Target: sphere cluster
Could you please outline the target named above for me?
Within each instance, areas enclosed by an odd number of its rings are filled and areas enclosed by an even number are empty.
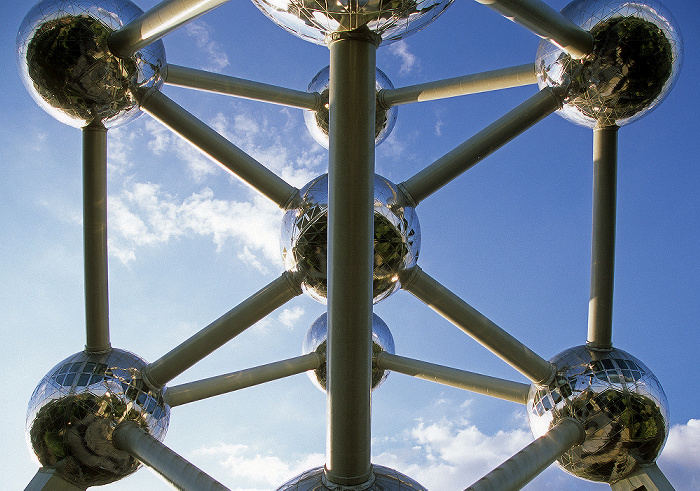
[[[83,127],[93,122],[100,122],[109,128],[124,124],[141,114],[137,99],[137,91],[162,86],[161,71],[165,65],[165,54],[162,42],[158,41],[142,49],[129,58],[118,58],[110,52],[107,44],[110,33],[144,13],[129,0],[43,0],[32,8],[22,22],[17,39],[18,68],[25,86],[37,103],[58,120],[75,127]]]
[[[594,39],[594,51],[580,60],[574,59],[557,46],[544,39],[539,45],[536,61],[539,87],[562,86],[566,88],[564,106],[559,113],[565,118],[575,123],[590,127],[622,126],[641,117],[660,104],[672,87],[680,70],[682,51],[682,43],[680,33],[670,14],[654,0],[631,2],[624,0],[576,0],[562,9],[562,14],[584,29],[590,32]]]
[[[669,431],[667,402],[662,387],[651,371],[636,358],[619,349],[602,352],[590,350],[585,345],[565,350],[551,360],[557,370],[554,381],[547,386],[533,385],[530,391],[527,406],[531,431],[536,438],[543,435],[563,418],[572,418],[581,423],[585,432],[585,440],[568,451],[557,460],[565,471],[585,479],[610,483],[623,479],[641,465],[652,463],[661,452]]]
[[[424,487],[409,477],[393,469],[386,467],[377,465],[373,465],[374,482],[362,490],[364,491],[428,491]],[[329,488],[324,481],[324,467],[317,467],[303,473],[293,478],[279,487],[276,491],[329,491],[335,488]]]
[[[286,270],[301,272],[303,277],[302,289],[313,298],[322,303],[326,303],[327,289],[328,174],[324,174],[312,180],[300,190],[302,202],[299,207],[289,210],[284,214],[281,232],[282,255]],[[375,303],[389,296],[400,287],[399,272],[416,265],[420,247],[420,226],[414,208],[405,204],[405,199],[395,184],[376,174],[374,184],[374,246],[373,299]]]
[[[328,326],[327,312],[316,319],[307,332],[302,347],[302,354],[314,352],[325,356],[327,352]],[[373,313],[372,328],[372,355],[375,356],[384,351],[394,354],[395,350],[393,337],[386,323],[377,315]],[[321,390],[325,392],[327,376],[326,364],[324,361],[319,368],[312,371],[307,372],[311,381]],[[389,372],[379,368],[373,360],[372,365],[371,390],[377,389],[386,379]]]
[[[437,17],[451,4],[453,0],[401,0],[395,1],[373,0],[339,0],[335,1],[317,0],[253,0],[254,4],[274,22],[286,30],[303,39],[318,44],[324,44],[331,34],[361,29],[380,35],[384,44],[388,44],[404,38],[426,26]]]
[[[128,453],[116,448],[112,442],[112,432],[121,421],[135,421],[143,429],[159,440],[163,439],[168,428],[170,410],[163,400],[163,389],[157,392],[148,389],[140,375],[147,362],[125,350],[112,349],[102,354],[79,352],[67,358],[54,367],[39,383],[30,400],[27,415],[27,440],[42,466],[53,466],[65,480],[84,487],[106,484],[120,479],[136,471],[140,463]]]
[[[321,95],[322,103],[322,108],[316,111],[305,111],[304,116],[305,123],[315,141],[325,148],[329,148],[329,122],[330,118],[329,103],[330,67],[328,66],[317,73],[309,85],[307,91],[311,93],[316,92]],[[392,131],[396,121],[398,110],[396,105],[386,110],[377,101],[375,115],[375,146],[383,142]],[[377,94],[380,90],[393,89],[393,85],[387,76],[377,68],[375,77]]]

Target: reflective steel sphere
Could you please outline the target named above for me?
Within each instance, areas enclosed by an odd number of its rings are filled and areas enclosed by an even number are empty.
[[[18,69],[26,88],[39,105],[58,120],[75,127],[83,127],[94,121],[102,122],[108,128],[123,124],[137,117],[141,113],[136,97],[136,90],[162,86],[161,71],[165,64],[165,52],[161,41],[156,42],[125,59],[118,58],[109,51],[107,44],[110,33],[144,13],[129,0],[43,0],[34,6],[23,20],[17,38]]]
[[[575,123],[590,127],[622,126],[641,117],[661,103],[672,87],[680,70],[682,53],[682,40],[677,26],[666,9],[653,0],[634,1],[620,0],[576,0],[562,9],[562,14],[592,34],[594,38],[594,51],[580,60],[574,59],[560,48],[544,40],[539,45],[536,63],[539,86],[563,86],[567,88],[564,107],[558,112],[565,118]]]
[[[313,79],[309,85],[307,91],[320,93],[323,101],[323,108],[317,111],[305,111],[304,116],[306,125],[314,139],[325,148],[329,148],[329,96],[330,72],[329,67],[324,67]],[[398,108],[394,106],[387,110],[377,103],[375,117],[375,146],[384,141],[392,131],[397,117]],[[377,92],[383,89],[394,89],[393,85],[389,79],[381,70],[376,69],[376,88]]]
[[[307,332],[303,344],[302,353],[307,354],[312,352],[316,352],[321,355],[326,355],[327,351],[328,326],[327,313],[323,313],[320,317],[316,319]],[[377,315],[373,313],[372,332],[372,353],[374,357],[384,350],[394,355],[395,352],[393,337],[386,323]],[[310,379],[320,390],[326,392],[326,363],[324,362],[318,369],[307,372]],[[372,362],[372,377],[371,388],[373,390],[380,386],[386,379],[389,372],[379,368],[375,362]]]
[[[302,289],[313,298],[322,303],[326,303],[327,291],[327,240],[328,176],[325,174],[314,179],[300,190],[302,204],[297,208],[288,210],[283,217],[281,232],[282,254],[287,271],[300,271],[303,275]],[[387,297],[400,287],[398,273],[416,264],[420,247],[420,226],[413,207],[405,205],[405,200],[396,186],[381,176],[375,175],[374,186],[374,252],[373,297],[375,303]]]
[[[123,350],[113,349],[103,355],[80,352],[69,357],[54,367],[40,382],[32,395],[27,411],[27,440],[42,466],[53,466],[64,479],[82,487],[101,485],[116,481],[136,471],[141,463],[129,454],[113,446],[112,433],[117,424],[126,420],[134,421],[155,438],[162,440],[167,430],[170,410],[163,400],[163,390],[151,392],[140,377],[140,371],[146,366],[146,362],[132,353]]]
[[[612,483],[624,478],[641,465],[654,462],[662,450],[669,431],[667,402],[663,389],[651,371],[636,358],[619,349],[603,352],[589,350],[586,346],[579,346],[562,352],[551,360],[557,369],[555,380],[548,386],[533,385],[530,391],[527,406],[531,431],[536,438],[543,435],[562,418],[573,418],[581,423],[585,431],[585,441],[566,452],[557,462],[565,471],[584,479]]]
[[[413,491],[418,490],[427,491],[425,488],[409,477],[393,469],[377,465],[372,465],[375,481],[362,491]],[[276,491],[329,491],[334,488],[328,486],[324,477],[324,467],[317,467],[301,474],[293,478],[279,487]]]
[[[254,4],[277,24],[298,37],[319,44],[325,44],[327,36],[333,33],[351,31],[357,29],[366,29],[381,36],[383,45],[402,39],[423,28],[438,16],[451,4],[453,0],[400,0],[396,1],[374,0],[339,0],[335,1],[315,0],[253,0]]]

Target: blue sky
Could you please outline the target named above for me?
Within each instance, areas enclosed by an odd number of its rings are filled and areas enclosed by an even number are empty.
[[[112,344],[152,361],[254,293],[283,271],[277,238],[282,212],[145,114],[128,125],[109,131],[110,322]],[[569,347],[585,344],[590,272],[592,132],[552,115],[422,202],[417,208],[422,230],[421,268],[546,359]],[[684,35],[684,64],[677,84],[661,107],[619,131],[617,238],[613,344],[645,362],[662,382],[670,405],[672,432],[658,463],[677,490],[700,489],[700,399],[694,377],[700,372],[698,319],[700,284],[700,183],[697,94],[700,6],[693,0],[666,0]],[[0,138],[0,227],[3,239],[0,243],[0,358],[5,376],[0,468],[6,489],[22,489],[37,470],[24,440],[26,405],[36,384],[54,364],[84,347],[80,131],[53,120],[31,100],[15,71],[15,33],[33,2],[20,0],[0,4],[2,75]],[[173,409],[166,444],[231,488],[240,491],[272,490],[295,474],[325,462],[325,396],[302,375],[297,376]],[[373,397],[373,462],[397,468],[435,491],[462,489],[531,441],[524,407],[393,373]],[[164,39],[168,62],[302,90],[328,62],[328,49],[293,37],[269,21],[247,0],[232,1]],[[538,38],[476,2],[457,0],[436,22],[400,43],[378,49],[378,65],[398,87],[534,61]],[[327,169],[327,152],[309,137],[300,110],[165,86],[168,95],[298,188]],[[400,107],[395,131],[377,150],[376,172],[397,183],[406,179],[536,92],[536,85]],[[400,291],[374,308],[393,332],[397,354],[523,382],[522,376],[406,292]],[[301,295],[173,381],[173,385],[299,355],[305,331],[326,308]],[[553,466],[530,484],[529,489],[597,490],[607,486],[582,482]],[[153,473],[143,469],[108,489],[168,489]],[[143,0],[137,4],[145,10],[156,2]],[[550,0],[558,10],[567,2]]]

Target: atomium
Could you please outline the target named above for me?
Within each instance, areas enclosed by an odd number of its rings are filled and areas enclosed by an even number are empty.
[[[398,188],[385,178],[375,175],[374,184],[374,246],[373,299],[375,303],[387,297],[400,288],[399,272],[416,265],[420,248],[420,225],[413,207],[406,205],[406,199]],[[326,303],[327,289],[327,251],[328,175],[324,174],[311,181],[300,190],[301,205],[286,212],[283,218],[281,233],[282,255],[286,270],[301,272],[303,279],[302,289],[313,298],[322,303]]]
[[[328,326],[327,312],[316,319],[307,332],[302,347],[302,353],[307,354],[313,352],[326,356],[327,350]],[[385,351],[391,354],[395,354],[395,349],[393,337],[386,323],[377,315],[373,313],[372,326],[372,355],[376,357],[380,353]],[[324,361],[320,367],[307,373],[311,381],[322,391],[326,392],[326,364]],[[378,367],[375,360],[372,364],[371,390],[377,389],[386,379],[389,372]]]
[[[374,482],[367,487],[361,488],[366,491],[427,491],[423,486],[407,476],[393,469],[386,467],[377,465],[373,465]],[[330,491],[337,488],[329,484],[324,478],[324,467],[317,467],[303,473],[293,478],[279,487],[276,491]]]
[[[557,368],[555,379],[547,386],[532,385],[527,404],[530,426],[534,436],[539,438],[563,418],[572,418],[582,425],[585,432],[585,442],[572,448],[559,458],[558,463],[565,471],[585,479],[610,483],[623,479],[641,465],[652,463],[661,452],[668,434],[668,405],[663,389],[654,375],[643,363],[622,350],[594,351],[582,345],[564,351],[550,360]]]
[[[108,128],[124,124],[141,114],[137,98],[137,91],[162,86],[161,71],[165,65],[165,52],[161,40],[149,45],[129,58],[121,59],[110,53],[107,44],[110,33],[142,14],[141,10],[128,0],[43,0],[34,6],[23,20],[17,38],[18,69],[25,86],[40,107],[60,121],[75,127],[83,127],[98,121]]]
[[[112,434],[116,426],[123,421],[133,421],[158,440],[162,440],[168,428],[170,409],[163,400],[163,391],[150,391],[140,376],[140,371],[146,366],[146,362],[128,351],[112,349],[106,353],[79,352],[60,362],[40,381],[29,402],[27,416],[27,440],[42,466],[53,466],[63,478],[80,486],[103,485],[120,479],[136,471],[141,463],[126,452],[115,447],[112,442]]]
[[[589,127],[622,126],[640,118],[660,104],[673,86],[680,70],[682,47],[680,33],[670,14],[655,1],[632,2],[621,0],[575,0],[562,10],[563,15],[590,32],[594,39],[594,51],[578,61],[545,39],[540,43],[536,57],[539,88],[550,86],[566,88],[564,105],[559,114],[572,122]]]
[[[304,116],[305,123],[314,140],[325,148],[329,148],[329,103],[330,67],[327,66],[316,74],[309,85],[307,91],[313,93],[320,93],[322,101],[320,110],[313,111],[305,111]],[[386,109],[377,102],[375,116],[375,145],[382,143],[391,133],[396,121],[398,110],[396,106]],[[376,92],[395,88],[390,80],[381,70],[376,69]]]
[[[435,19],[451,4],[453,0],[404,0],[388,2],[375,0],[343,0],[330,2],[323,0],[253,0],[256,6],[277,24],[298,37],[317,44],[325,44],[329,35],[356,30],[365,30],[381,36],[383,45],[402,39],[423,28]]]

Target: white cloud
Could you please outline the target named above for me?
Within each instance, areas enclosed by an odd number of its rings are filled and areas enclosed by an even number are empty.
[[[263,197],[256,196],[249,202],[228,201],[216,198],[212,190],[207,188],[193,194],[181,201],[163,192],[158,184],[147,183],[132,183],[125,186],[119,195],[109,197],[110,252],[125,263],[135,259],[137,248],[159,244],[187,235],[210,236],[220,252],[228,240],[235,240],[244,249],[239,258],[256,269],[268,270],[264,263],[280,265],[278,231],[282,211],[278,207]]]
[[[229,65],[229,60],[227,55],[224,50],[223,46],[218,42],[211,39],[213,30],[208,24],[201,20],[197,20],[186,25],[186,29],[187,35],[195,39],[196,46],[206,54],[206,63],[201,67],[207,70],[214,71],[218,71]]]
[[[700,489],[700,419],[690,419],[687,424],[679,424],[672,427],[665,447],[658,460],[659,466],[675,487],[677,491],[694,490]]]
[[[402,76],[411,73],[415,70],[420,68],[420,62],[416,55],[410,52],[407,42],[403,40],[390,44],[389,47],[389,52],[399,58],[401,62],[399,72]]]
[[[207,457],[215,460],[228,476],[235,482],[243,480],[245,482],[268,490],[277,487],[282,483],[303,472],[321,465],[325,462],[325,455],[313,453],[303,455],[291,462],[278,456],[269,453],[263,454],[246,445],[218,443],[210,446],[203,447],[195,451],[195,455]]]
[[[304,315],[305,311],[303,307],[298,307],[298,306],[291,309],[290,308],[286,308],[279,314],[278,319],[283,325],[289,328],[294,327],[296,321],[297,321]]]

